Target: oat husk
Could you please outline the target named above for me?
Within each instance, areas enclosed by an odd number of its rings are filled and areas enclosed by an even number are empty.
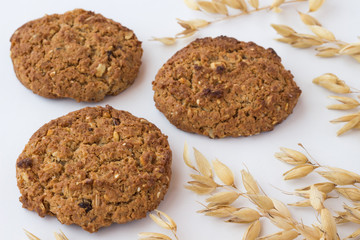
[[[216,159],[212,161],[213,167],[215,173],[222,182],[226,185],[230,186],[234,186],[234,178],[233,173],[230,169],[230,168]]]
[[[243,236],[242,240],[254,240],[259,236],[261,229],[261,225],[259,220],[253,222],[247,229]]]
[[[287,231],[283,231],[279,232],[269,235],[262,237],[256,238],[259,240],[292,240],[298,237],[299,233],[297,231],[293,230],[285,230]]]

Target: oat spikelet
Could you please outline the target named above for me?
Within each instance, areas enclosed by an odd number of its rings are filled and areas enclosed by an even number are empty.
[[[212,161],[214,171],[221,181],[226,185],[230,186],[234,186],[234,176],[232,171],[224,164],[218,160],[217,159]]]
[[[259,194],[260,192],[259,188],[257,184],[257,183],[253,177],[249,172],[245,170],[241,170],[242,177],[243,183],[244,186],[248,194]]]
[[[240,195],[239,193],[233,191],[230,191],[226,192],[219,192],[206,199],[206,202],[209,202],[209,207],[217,205],[229,205],[235,201]]]
[[[209,13],[213,13],[227,15],[228,13],[226,6],[222,3],[218,2],[199,1],[197,3],[200,8],[205,11]]]
[[[356,104],[331,104],[333,105],[329,105],[326,107],[330,110],[348,110],[353,109],[358,107],[358,105]]]
[[[310,199],[310,190],[305,190],[307,191],[296,191],[295,190],[294,195],[309,199]],[[320,191],[320,194],[324,197],[322,198],[327,199],[327,194],[324,194],[326,193]]]
[[[307,162],[298,161],[298,160],[288,156],[286,153],[282,152],[278,152],[273,155],[279,160],[284,162],[288,164],[294,165],[298,165],[306,163]]]
[[[292,41],[291,46],[292,46],[296,48],[308,48],[319,45],[323,44],[323,42],[322,41],[317,39],[313,37],[309,37],[301,36],[293,42]]]
[[[357,108],[360,104],[356,99],[349,97],[331,96],[328,97],[336,100],[344,104],[335,104],[327,106],[328,109],[343,110],[347,110]]]
[[[264,195],[257,195],[249,194],[248,197],[250,200],[260,208],[263,210],[269,210],[274,208],[274,205],[272,200],[268,197]]]
[[[337,55],[338,54],[339,54],[340,49],[336,47],[332,47],[327,46],[323,47],[317,47],[315,50],[319,52],[315,55],[317,56],[324,57],[332,57]]]
[[[264,211],[263,215],[267,217],[272,223],[273,224],[279,228],[285,230],[290,230],[294,228],[294,224],[291,221],[291,219],[287,218],[280,214],[277,210],[273,209],[272,210],[266,211]]]
[[[198,182],[196,181],[189,181],[191,182],[187,182],[191,185],[186,185],[185,188],[194,192],[197,194],[201,195],[208,194],[212,193],[216,188],[217,187],[212,187]]]
[[[341,49],[339,53],[341,54],[348,55],[353,55],[360,54],[360,42],[358,42],[349,44],[346,45],[342,48]]]
[[[198,29],[189,28],[191,29],[185,29],[185,30],[181,32],[176,34],[175,37],[178,38],[184,38],[189,37],[193,35],[194,35],[197,30]]]
[[[60,230],[60,233],[54,232],[55,239],[58,240],[69,240],[64,233]]]
[[[297,41],[297,37],[291,36],[287,37],[279,38],[276,39],[277,41],[289,44],[292,44],[296,42]]]
[[[350,56],[356,60],[356,61],[360,63],[360,54],[355,54]]]
[[[325,200],[323,195],[322,192],[320,192],[316,186],[312,185],[310,189],[310,201],[311,205],[316,211],[320,212],[324,207],[324,204],[323,206],[324,200]]]
[[[332,191],[336,186],[336,184],[329,182],[322,182],[324,183],[319,183],[313,184],[309,186],[299,189],[295,189],[295,191],[306,191],[310,190],[311,187],[314,186],[320,191],[326,194]]]
[[[287,148],[281,147],[280,150],[284,153],[290,158],[292,158],[294,163],[296,162],[298,164],[294,164],[294,165],[307,163],[308,162],[308,158],[302,153],[298,151]]]
[[[336,171],[318,171],[317,173],[321,175],[321,176],[338,185],[351,185],[355,183],[356,181],[352,176],[344,172]]]
[[[191,168],[195,170],[196,172],[197,170],[193,165],[190,160],[189,155],[188,149],[188,145],[185,141],[183,153],[183,159],[186,165]]]
[[[325,234],[326,238],[326,239],[333,240],[337,240],[338,238],[335,220],[334,218],[328,209],[324,208],[321,211],[321,227]]]
[[[227,220],[227,222],[240,223],[251,223],[259,219],[260,218],[260,214],[255,210],[250,208],[246,208],[246,207],[233,212],[231,215],[232,217],[231,219]]]
[[[311,205],[310,200],[308,199],[307,199],[293,203],[288,204],[289,206],[304,207],[310,207]]]
[[[185,20],[177,19],[179,25],[186,29],[196,29],[204,27],[210,24],[211,23],[205,20],[201,19]]]
[[[167,224],[170,228],[170,229],[175,231],[177,230],[177,226],[175,222],[170,216],[163,212],[159,210],[155,210],[158,217],[162,219],[166,219],[163,221],[167,223]]]
[[[173,45],[176,41],[176,39],[172,37],[167,37],[159,38],[153,37],[152,40],[154,41],[158,41],[166,45]]]
[[[271,198],[272,201],[276,210],[283,216],[288,218],[292,218],[291,214],[289,210],[285,204],[278,200],[273,198]]]
[[[192,9],[193,10],[200,10],[198,5],[196,1],[194,0],[184,0],[184,2],[188,8]]]
[[[206,209],[197,211],[199,213],[205,213],[206,216],[210,216],[214,217],[223,218],[232,216],[233,212],[237,211],[238,209],[232,206],[226,205],[216,205],[218,206],[207,207]]]
[[[340,168],[336,167],[333,167],[327,166],[328,169],[341,172],[345,173],[349,175],[354,178],[355,182],[360,183],[360,175],[356,173]]]
[[[286,1],[284,0],[273,0],[271,7],[278,7]]]
[[[317,168],[318,167],[313,165],[307,164],[304,164],[296,166],[283,174],[284,178],[284,180],[288,180],[300,178],[304,177],[311,173],[313,170]]]
[[[349,213],[351,217],[355,218],[357,221],[352,220],[354,219],[349,218],[350,221],[360,224],[359,221],[360,223],[360,209],[354,208],[356,207],[351,207],[345,204],[344,205],[344,209],[345,209],[347,213]]]
[[[346,115],[330,121],[331,123],[346,122],[350,121],[355,118],[355,117],[360,116],[360,112],[358,112],[358,113]]]
[[[212,178],[205,176],[193,174],[190,174],[190,177],[194,179],[197,182],[201,184],[203,184],[207,186],[207,187],[216,188],[218,185]]]
[[[245,1],[246,0],[223,0],[221,1],[230,7],[236,9],[238,9],[244,12],[247,12],[247,5]]]
[[[331,41],[335,41],[336,39],[333,33],[328,30],[325,28],[320,26],[314,25],[310,26],[309,25],[310,30],[319,37],[326,40]]]
[[[343,103],[349,105],[355,105],[355,107],[359,106],[360,104],[356,99],[350,97],[334,96],[329,96],[329,98],[331,98]]]
[[[358,116],[356,117],[343,126],[339,131],[338,129],[337,136],[339,136],[352,129],[356,127],[360,122],[360,116]]]
[[[349,239],[355,238],[360,236],[360,229],[357,230],[350,235],[345,238],[346,239],[344,240]]]
[[[27,237],[31,240],[39,240],[41,239],[37,237],[33,234],[25,229],[23,229]]]
[[[152,214],[149,214],[150,218],[159,226],[163,228],[171,230],[171,226],[160,217],[156,215]]]
[[[287,230],[285,231],[279,232],[269,235],[262,237],[256,239],[258,240],[292,240],[296,238],[299,234],[299,233],[294,230]]]
[[[258,9],[259,7],[259,0],[248,0],[248,2],[253,8]]]
[[[242,240],[254,240],[259,236],[261,229],[261,225],[259,220],[253,222],[247,229],[243,236]]]
[[[144,240],[172,240],[171,238],[166,235],[160,233],[148,232],[143,232],[138,234],[139,239]]]
[[[194,149],[194,153],[196,162],[199,170],[201,174],[208,177],[212,177],[212,173],[211,166],[209,162],[201,152],[199,152],[195,147]]]
[[[352,201],[360,201],[360,190],[357,188],[335,188],[336,191],[343,196],[348,199]]]
[[[320,22],[318,20],[311,16],[307,14],[303,13],[299,11],[298,10],[298,14],[299,14],[302,21],[305,25],[311,26],[315,25],[317,26],[321,26]]]
[[[347,218],[348,212],[337,212],[338,216],[335,217],[335,220],[336,224],[341,224],[349,222],[349,220]]]
[[[326,1],[324,0],[309,0],[309,12],[313,12],[318,10],[323,4]]]
[[[290,27],[285,25],[275,24],[271,24],[271,26],[275,29],[277,33],[285,37],[287,37],[291,36],[296,33],[296,31]]]
[[[325,88],[330,91],[337,93],[343,94],[344,93],[350,93],[350,87],[346,85],[344,81],[340,80],[337,76],[331,73],[327,73],[313,79],[313,83],[314,83]]]
[[[321,232],[318,228],[314,228],[307,226],[303,224],[299,224],[295,226],[296,229],[302,236],[303,237],[308,240],[319,240],[321,237]]]

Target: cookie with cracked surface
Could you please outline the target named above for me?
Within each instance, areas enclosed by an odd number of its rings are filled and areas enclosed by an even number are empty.
[[[96,232],[99,228],[116,223],[123,223],[145,217],[147,212],[156,208],[163,198],[168,189],[171,176],[171,161],[172,157],[167,138],[155,125],[142,118],[138,118],[125,111],[116,110],[108,106],[105,107],[87,107],[51,121],[43,126],[32,136],[17,160],[16,167],[17,183],[21,193],[20,200],[25,208],[37,212],[42,218],[46,215],[56,216],[62,224],[76,224],[90,232]]]
[[[223,138],[229,136],[235,137],[240,136],[248,136],[272,130],[275,125],[283,121],[293,110],[301,93],[300,89],[293,80],[293,75],[282,66],[280,58],[272,48],[266,49],[251,42],[242,42],[230,37],[221,36],[216,38],[209,38],[197,39],[171,57],[158,72],[153,83],[155,105],[173,125],[182,130],[208,136],[212,138]]]
[[[104,99],[106,95],[116,95],[130,86],[134,81],[138,73],[141,63],[142,50],[141,45],[133,31],[110,19],[105,18],[102,15],[80,9],[75,10],[60,14],[47,15],[41,18],[28,22],[15,31],[11,38],[11,56],[16,75],[23,85],[37,94],[49,98],[72,98],[78,101],[96,102]]]

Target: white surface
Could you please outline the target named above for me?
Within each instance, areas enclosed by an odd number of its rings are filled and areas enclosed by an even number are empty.
[[[341,137],[336,137],[335,133],[341,126],[328,123],[343,113],[325,109],[332,101],[326,97],[330,93],[312,84],[311,80],[315,77],[327,72],[335,73],[350,85],[359,88],[360,64],[348,57],[325,59],[314,57],[314,50],[299,50],[275,41],[278,36],[269,25],[273,23],[291,25],[301,32],[308,31],[297,15],[296,10],[307,11],[307,3],[301,3],[286,7],[282,13],[262,12],[219,23],[204,29],[193,37],[179,42],[175,46],[166,47],[157,42],[149,41],[152,36],[171,36],[181,30],[174,19],[212,18],[201,13],[188,10],[181,0],[91,1],[87,0],[77,1],[26,1],[12,0],[2,4],[0,50],[0,73],[1,78],[0,97],[1,111],[0,126],[0,182],[1,186],[0,209],[0,239],[26,239],[22,228],[29,230],[42,239],[53,239],[52,231],[63,230],[70,239],[137,239],[137,233],[144,231],[167,232],[161,229],[148,218],[122,225],[115,224],[91,235],[79,227],[62,225],[53,217],[41,218],[35,213],[22,208],[18,198],[20,194],[16,185],[15,170],[15,161],[30,137],[39,127],[50,120],[86,106],[104,105],[109,104],[118,109],[128,110],[136,116],[143,117],[154,123],[168,136],[173,153],[173,176],[170,190],[158,208],[174,218],[178,225],[178,234],[181,239],[240,239],[246,225],[230,224],[196,213],[202,207],[195,201],[203,201],[204,197],[199,197],[183,188],[191,172],[183,163],[182,158],[183,143],[186,139],[190,147],[195,146],[210,159],[218,158],[232,168],[240,184],[240,170],[246,165],[261,185],[267,194],[285,202],[295,202],[299,198],[284,195],[277,190],[273,186],[290,191],[296,187],[303,186],[311,182],[324,180],[313,175],[305,180],[284,182],[280,174],[291,168],[274,159],[273,155],[281,145],[297,149],[297,143],[302,142],[316,159],[322,163],[360,172],[359,131],[348,133]],[[265,47],[273,47],[281,57],[286,68],[291,70],[303,92],[293,114],[273,131],[250,137],[230,138],[215,140],[181,131],[172,126],[167,120],[154,106],[151,84],[157,71],[168,58],[197,37],[216,36],[224,34],[245,41],[253,41]],[[124,92],[114,97],[109,97],[97,104],[79,103],[72,100],[50,100],[36,95],[21,85],[14,74],[9,54],[10,45],[9,40],[13,32],[27,21],[41,17],[45,14],[62,13],[75,8],[82,8],[95,11],[115,20],[132,29],[143,43],[144,54],[140,73],[134,85]],[[360,2],[355,0],[342,1],[328,0],[320,10],[313,15],[342,40],[350,42],[357,41],[360,18],[358,11]],[[303,219],[306,224],[310,224],[316,220],[313,209],[291,209],[298,220]],[[263,234],[271,233],[279,230],[263,220],[264,225]],[[347,234],[356,228],[350,224],[340,232]],[[330,206],[341,207],[334,202],[342,203],[344,199],[330,200]],[[238,206],[245,204],[245,200],[239,200]]]

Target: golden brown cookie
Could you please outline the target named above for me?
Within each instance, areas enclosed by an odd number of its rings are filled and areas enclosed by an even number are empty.
[[[275,125],[283,121],[293,110],[300,95],[301,91],[293,80],[293,75],[282,66],[280,58],[272,48],[266,49],[251,42],[242,42],[232,38],[221,36],[216,38],[197,39],[179,51],[166,62],[158,72],[153,83],[154,99],[157,107],[167,118],[173,124],[180,129],[208,136],[212,138],[221,138],[229,136],[248,136],[272,130]]]
[[[125,111],[121,111],[108,107],[87,107],[51,121],[40,128],[31,138],[17,160],[16,167],[17,182],[21,193],[20,200],[25,208],[36,212],[42,217],[49,215],[56,216],[62,224],[76,224],[90,232],[95,232],[100,228],[115,223],[123,223],[145,217],[147,212],[155,209],[163,198],[168,188],[171,176],[171,152],[167,139],[155,125],[142,118],[138,118]]]
[[[141,44],[131,30],[114,21],[92,12],[78,9],[62,14],[47,15],[41,18],[29,22],[17,29],[11,38],[11,55],[16,75],[23,85],[39,95],[49,98],[72,98],[78,101],[85,101],[92,102],[101,101],[106,95],[116,95],[127,88],[132,84],[138,73],[141,62],[142,51]]]

